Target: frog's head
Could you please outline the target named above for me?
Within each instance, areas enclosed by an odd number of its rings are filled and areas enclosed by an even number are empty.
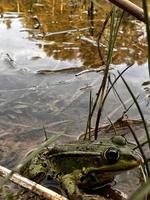
[[[83,175],[81,179],[81,183],[82,187],[87,188],[89,187],[89,185],[93,188],[98,186],[104,185],[113,181],[115,175],[119,174],[123,171],[128,170],[134,168],[138,166],[142,163],[142,159],[140,155],[129,147],[125,138],[121,136],[114,136],[113,138],[109,139],[102,139],[99,143],[93,142],[89,148],[90,152],[88,152],[87,156],[85,159],[85,154],[83,160],[82,158],[82,162],[84,162],[84,166],[82,169],[82,173]],[[87,160],[91,161],[85,166],[85,161],[88,161]]]
[[[50,153],[49,159],[51,164],[51,168],[58,173],[69,174],[79,170],[81,172],[82,172],[80,176],[85,178],[86,176],[86,181],[89,183],[87,180],[89,178],[90,182],[91,182],[90,176],[95,177],[95,175],[100,177],[102,183],[107,179],[108,181],[112,179],[115,175],[123,171],[131,169],[139,166],[142,162],[141,156],[135,151],[130,148],[125,138],[121,136],[115,136],[110,139],[104,139],[104,138],[99,141],[89,142],[91,141],[81,141],[69,143],[57,147],[52,149]]]
[[[142,159],[140,155],[135,151],[130,148],[125,138],[121,136],[115,136],[109,141],[102,141],[96,151],[98,153],[99,151],[101,156],[97,156],[93,157],[93,167],[92,165],[90,169],[85,169],[90,172],[94,171],[98,173],[104,173],[111,172],[112,176],[114,174],[116,174],[122,171],[127,170],[134,168],[138,166],[142,163]]]

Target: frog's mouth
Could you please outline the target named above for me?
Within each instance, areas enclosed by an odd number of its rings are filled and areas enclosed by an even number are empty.
[[[113,163],[109,162],[101,167],[101,170],[108,171],[123,171],[132,169],[136,167],[137,167],[143,163],[143,160],[140,154],[136,152],[135,152],[131,154],[124,154],[119,157],[117,161]]]
[[[124,171],[130,170],[137,167],[142,164],[142,159],[140,155],[137,155],[133,157],[134,158],[127,160],[129,159],[120,159],[115,163],[108,163],[104,164],[101,166],[97,168],[93,168],[92,170],[92,168],[88,169],[87,174],[88,172],[92,173],[103,174],[107,173],[112,174],[113,177],[116,174],[118,174]]]
[[[137,167],[142,163],[142,160],[140,159],[136,160],[124,161],[123,160],[116,163],[111,164],[109,165],[105,165],[100,168],[100,171],[107,172],[113,172],[111,173],[116,172],[117,172],[129,170]]]

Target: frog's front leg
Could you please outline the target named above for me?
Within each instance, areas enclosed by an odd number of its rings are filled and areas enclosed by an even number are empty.
[[[63,189],[65,190],[68,195],[69,199],[74,200],[80,200],[84,199],[82,197],[82,195],[78,187],[77,183],[80,178],[79,179],[80,175],[79,174],[77,175],[76,171],[75,173],[67,174],[61,177],[61,181]]]

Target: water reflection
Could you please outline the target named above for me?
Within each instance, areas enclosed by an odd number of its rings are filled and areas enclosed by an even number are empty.
[[[44,140],[44,136],[43,125],[48,132],[48,136],[64,131],[66,135],[60,140],[63,142],[75,137],[85,130],[88,115],[89,93],[92,90],[94,98],[101,81],[102,73],[86,73],[81,76],[75,76],[75,72],[62,71],[59,73],[51,73],[49,76],[39,75],[35,72],[42,69],[55,70],[66,68],[76,68],[80,69],[89,68],[98,68],[102,65],[97,48],[97,35],[101,29],[107,14],[112,6],[104,0],[98,1],[100,5],[98,6],[87,0],[18,0],[1,0],[0,9],[0,39],[1,43],[0,48],[0,140],[0,162],[8,167],[13,167],[22,157],[27,151],[33,148]],[[136,93],[142,94],[141,102],[144,113],[149,117],[148,110],[144,101],[141,83],[147,79],[147,68],[146,64],[147,49],[145,35],[145,28],[144,24],[134,19],[133,17],[126,13],[123,20],[113,54],[113,67],[123,70],[126,63],[135,62],[135,66],[126,73],[126,77]],[[118,107],[120,103],[112,91],[107,101],[103,116],[103,121],[106,122],[107,115],[111,114],[111,120],[115,120],[121,116],[124,108]],[[107,54],[107,50],[109,31],[109,23],[101,41],[101,48],[104,59]],[[130,98],[121,81],[116,86],[117,90],[121,95],[123,100],[126,101]],[[130,116],[136,118],[138,115],[134,106],[130,112]],[[141,136],[142,129],[137,128]],[[117,113],[110,114],[116,109]],[[111,73],[115,73],[114,69]]]
[[[24,17],[20,19],[23,27],[21,31],[27,31],[28,33],[27,39],[38,41],[38,47],[45,52],[48,58],[52,57],[57,60],[69,60],[73,65],[78,67],[74,61],[74,59],[79,59],[82,61],[82,65],[86,67],[91,67],[91,65],[95,67],[100,67],[101,63],[93,65],[100,59],[97,49],[97,46],[93,45],[97,40],[97,35],[101,29],[105,18],[111,8],[111,4],[103,0],[100,1],[99,5],[95,5],[92,1],[85,1],[56,0],[48,1],[44,0],[38,1],[32,0],[21,1],[17,0],[10,1],[3,0],[1,4],[1,14],[4,18],[3,21],[10,30],[12,21],[4,14],[9,11],[18,12],[23,12]],[[120,28],[119,35],[115,47],[115,51],[113,57],[113,63],[118,64],[132,62],[136,62],[140,64],[145,63],[147,54],[146,49],[145,29],[143,23],[136,21],[133,17],[128,14],[125,14],[122,24]],[[101,47],[102,54],[104,58],[106,58],[109,33],[108,27],[103,36],[102,41],[103,47]],[[87,38],[87,40],[82,40],[83,36]],[[134,2],[138,4],[139,0]]]
[[[48,124],[54,121],[60,121],[67,118],[71,119],[77,124],[68,128],[70,132],[78,134],[85,127],[87,116],[87,110],[89,90],[79,90],[82,88],[91,88],[96,92],[99,82],[100,74],[94,74],[80,76],[75,78],[74,74],[64,73],[53,74],[49,77],[36,76],[32,73],[42,69],[58,69],[79,67],[79,70],[84,68],[97,67],[101,67],[101,62],[97,48],[97,35],[101,29],[105,18],[111,8],[111,4],[103,0],[100,1],[99,5],[94,4],[90,1],[83,0],[79,1],[63,0],[37,0],[26,0],[22,1],[16,0],[2,0],[0,10],[1,15],[0,22],[0,38],[1,42],[0,51],[1,56],[0,63],[0,70],[1,74],[0,79],[1,84],[0,91],[0,100],[1,116],[0,121],[3,132],[8,131],[12,131],[17,133],[32,130],[33,127],[37,129],[45,124]],[[126,13],[120,28],[113,55],[112,63],[117,64],[135,62],[141,65],[146,62],[147,49],[145,35],[145,28],[143,24]],[[109,24],[101,40],[101,48],[104,58],[107,53],[107,47],[109,32]],[[107,108],[107,112],[111,112],[111,109],[118,103],[114,102]],[[10,121],[10,127],[6,128],[6,121]],[[137,69],[136,75],[139,79],[140,73]],[[76,119],[77,111],[80,119]],[[142,81],[146,76],[146,69]],[[18,126],[18,120],[22,126]],[[16,129],[16,122],[18,127]]]

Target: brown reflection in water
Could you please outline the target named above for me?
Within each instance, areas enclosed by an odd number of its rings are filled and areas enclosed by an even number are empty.
[[[112,5],[104,0],[99,1],[99,6],[94,5],[90,0],[73,1],[69,0],[42,0],[38,1],[34,0],[1,0],[1,12],[10,11],[23,11],[25,16],[22,20],[24,28],[30,29],[30,31],[34,33],[29,35],[29,39],[31,37],[38,40],[39,45],[48,56],[52,56],[56,59],[61,60],[67,60],[78,59],[82,60],[84,65],[87,67],[92,65],[99,60],[100,60],[97,48],[95,44],[97,40],[97,35],[101,29],[105,18]],[[115,64],[119,64],[129,62],[135,62],[135,61],[139,64],[145,63],[147,55],[147,48],[146,44],[144,24],[138,21],[133,17],[126,13],[123,20],[115,46],[112,62]],[[102,38],[102,42],[106,47],[101,48],[103,56],[106,57],[107,53],[107,49],[109,33],[109,24]],[[34,32],[36,21],[32,19],[35,15],[40,23],[40,26],[37,33]],[[133,3],[139,4],[139,0],[134,0]],[[7,27],[11,28],[10,24],[7,20]],[[87,28],[87,30],[78,31],[83,28]],[[98,65],[94,65],[94,67],[100,67],[100,62]],[[94,11],[91,14],[90,11]],[[150,0],[148,1],[150,4]]]
[[[8,30],[9,28],[10,30],[11,26],[12,21],[8,19],[8,20],[5,21],[5,23]]]
[[[147,42],[145,36],[145,29],[143,25],[143,23],[133,20],[132,17],[127,14],[126,14],[124,18],[121,26],[120,29],[116,43],[116,50],[113,55],[113,63],[117,64],[122,62],[123,61],[128,63],[129,62],[133,62],[137,61],[137,62],[139,65],[145,63],[147,59]]]

